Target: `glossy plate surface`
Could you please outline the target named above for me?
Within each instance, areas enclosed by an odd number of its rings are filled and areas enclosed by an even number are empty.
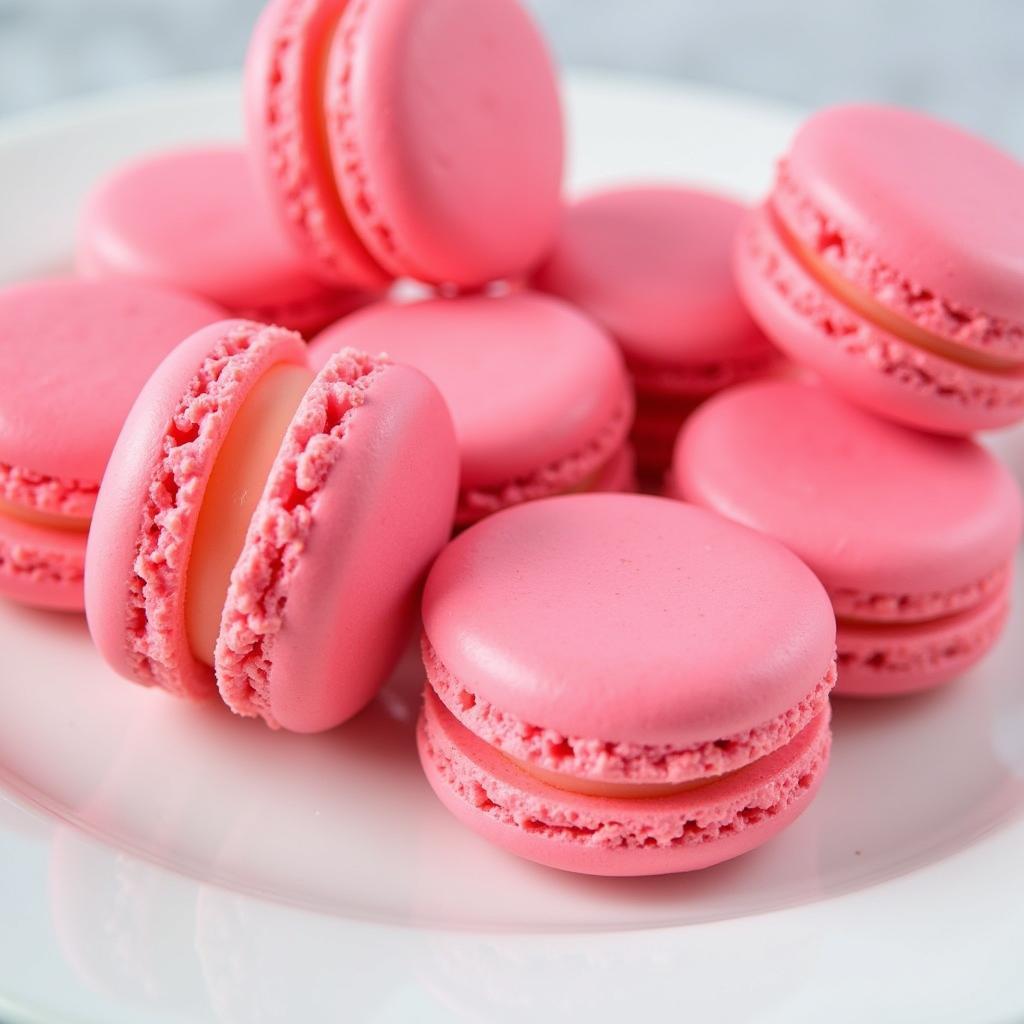
[[[836,702],[833,765],[814,807],[784,836],[746,858],[695,875],[630,881],[574,877],[522,863],[485,845],[443,812],[420,775],[412,737],[422,678],[415,658],[407,659],[382,697],[352,725],[317,738],[273,734],[220,708],[186,707],[119,681],[99,662],[81,619],[0,605],[0,1019],[15,1021],[438,1021],[456,1019],[518,1022],[527,1014],[615,1021],[678,1006],[728,1021],[860,1020],[882,1007],[895,1019],[996,1021],[1024,1014],[1024,592],[1018,579],[1014,620],[998,650],[969,676],[940,693],[888,703]],[[95,177],[126,156],[156,147],[239,134],[236,83],[215,78],[81,104],[0,126],[3,235],[0,281],[66,267],[78,202]],[[682,179],[753,198],[762,191],[797,119],[792,111],[704,90],[582,76],[569,81],[574,189],[620,180]],[[1024,431],[993,441],[1024,477]]]

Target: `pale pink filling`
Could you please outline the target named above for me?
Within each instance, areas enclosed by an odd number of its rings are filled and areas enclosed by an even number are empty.
[[[63,517],[87,519],[92,515],[98,491],[98,484],[74,480],[64,480],[0,462],[0,499],[13,505],[36,511]]]
[[[608,782],[674,784],[733,772],[787,744],[817,715],[827,707],[829,694],[837,681],[835,662],[805,698],[772,720],[736,734],[685,747],[613,741],[566,735],[558,731],[526,722],[498,708],[454,678],[441,661],[425,634],[420,642],[428,681],[436,694],[457,720],[488,744],[522,763],[565,775]]]
[[[829,591],[836,615],[842,619],[886,623],[927,621],[954,614],[976,606],[992,595],[1005,589],[1011,573],[1011,566],[1007,564],[982,578],[969,584],[948,590],[913,594],[894,594],[858,591],[850,589],[835,589]]]
[[[665,848],[697,845],[731,836],[770,820],[809,793],[828,760],[831,738],[828,728],[782,771],[750,789],[733,789],[729,798],[702,798],[690,813],[684,813],[672,797],[661,800],[615,800],[613,814],[604,799],[590,802],[585,798],[551,789],[546,799],[480,767],[456,746],[441,726],[428,694],[428,703],[419,723],[427,757],[447,787],[471,806],[505,824],[548,839],[604,848]]]
[[[787,249],[785,243],[770,224],[770,213],[763,210],[750,219],[743,230],[742,243],[757,273],[798,316],[809,323],[822,337],[839,346],[842,351],[861,358],[877,372],[895,379],[901,386],[921,393],[957,401],[969,407],[1024,409],[1024,377],[983,373],[938,357],[878,328],[854,312],[820,285]]]
[[[300,563],[313,519],[318,492],[343,451],[347,428],[390,361],[346,349],[332,357],[309,388],[290,425],[261,500],[253,516],[241,556],[234,569],[221,623],[216,652],[217,681],[224,701],[239,714],[263,717],[271,727],[277,725],[271,711],[269,682],[275,641],[283,625],[290,582]]]
[[[523,502],[570,492],[599,477],[602,471],[621,450],[631,426],[633,411],[633,401],[627,401],[615,411],[597,435],[578,450],[563,458],[540,469],[528,477],[512,481],[492,489],[471,489],[460,493],[456,518],[456,525],[464,526],[500,510]]]
[[[949,297],[935,294],[931,289],[910,280],[873,254],[812,204],[789,175],[787,163],[782,161],[771,201],[772,206],[789,231],[803,244],[807,246],[846,280],[871,296],[881,304],[925,330],[977,351],[1024,359],[1024,325],[991,316],[979,310],[958,304]]]

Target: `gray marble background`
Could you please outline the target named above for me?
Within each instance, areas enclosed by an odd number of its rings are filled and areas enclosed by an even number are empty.
[[[869,98],[917,106],[950,117],[1024,154],[1024,2],[1020,0],[526,0],[545,28],[560,59],[568,65],[626,70],[680,77],[812,106],[846,99]],[[198,71],[238,66],[261,0],[0,0],[0,114],[31,108],[62,97]]]

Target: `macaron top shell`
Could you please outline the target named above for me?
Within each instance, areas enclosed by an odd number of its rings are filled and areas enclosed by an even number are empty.
[[[539,32],[516,0],[349,0],[331,51],[325,82],[328,132],[334,168],[353,226],[378,263],[394,275],[469,286],[523,273],[539,260],[555,232],[559,212],[563,146],[560,104],[551,61]]]
[[[792,381],[770,381],[745,385],[714,398],[692,414],[678,442],[672,474],[678,494],[780,539],[807,562],[832,592],[843,589],[869,594],[919,595],[967,586],[1006,566],[1021,534],[1021,497],[1010,472],[986,450],[971,440],[926,434],[872,416],[816,386]]]
[[[85,281],[67,278],[53,278],[15,285],[0,291],[0,379],[3,383],[3,400],[0,404],[0,465],[34,473],[39,486],[35,497],[21,486],[14,499],[48,511],[88,516],[95,493],[124,420],[140,388],[158,364],[182,338],[224,315],[215,305],[174,290],[141,283]],[[70,503],[60,487],[46,487],[53,482],[83,486],[88,497]]]
[[[535,278],[537,286],[578,305],[602,324],[618,340],[630,364],[682,367],[769,355],[774,351],[746,311],[733,280],[731,265],[735,235],[746,208],[727,197],[685,188],[662,186],[609,190],[578,201],[565,208],[556,244]]]
[[[621,357],[612,341],[598,326],[562,301],[528,291],[497,297],[476,296],[431,300],[403,305],[381,303],[357,313],[319,335],[311,345],[311,360],[318,366],[343,344],[371,352],[384,351],[397,361],[415,366],[437,384],[451,411],[461,452],[463,489],[496,487],[580,452],[608,426],[621,420],[620,441],[625,438],[632,401]]]
[[[168,284],[210,298],[239,315],[288,316],[293,307],[326,302],[331,291],[308,271],[265,206],[248,155],[241,146],[224,145],[175,150],[147,157],[120,168],[100,184],[87,201],[80,226],[77,260],[80,271],[93,276],[122,276]]]
[[[779,543],[699,508],[660,498],[631,495],[576,495],[535,502],[495,514],[460,535],[441,554],[428,577],[423,604],[424,634],[441,662],[467,692],[536,727],[607,741],[685,745],[729,736],[774,719],[812,694],[832,667],[836,624],[826,593],[809,569]]]
[[[790,231],[822,252],[840,271],[883,303],[915,320],[927,316],[923,325],[942,334],[963,332],[964,321],[978,317],[1004,319],[1019,332],[1024,325],[1024,165],[989,144],[949,124],[909,110],[869,105],[831,107],[810,118],[799,131],[779,174],[783,192],[789,185],[798,195],[775,205]],[[848,253],[837,233],[848,235]],[[800,199],[811,209],[802,217]]]

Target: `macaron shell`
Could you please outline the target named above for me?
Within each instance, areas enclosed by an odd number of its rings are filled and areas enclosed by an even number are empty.
[[[916,347],[875,326],[827,292],[794,257],[773,226],[765,208],[752,212],[740,234],[736,254],[737,282],[751,312],[771,339],[795,360],[819,372],[832,388],[878,415],[925,430],[949,434],[962,434],[1009,425],[1024,417],[1024,372],[993,373],[957,363]]]
[[[143,283],[52,278],[14,285],[0,291],[0,379],[5,390],[0,408],[0,463],[66,482],[75,481],[97,487],[124,421],[140,388],[159,363],[183,337],[224,316],[218,306],[184,293]]]
[[[286,240],[258,188],[248,154],[242,147],[223,145],[166,151],[123,166],[99,184],[87,201],[79,226],[77,265],[80,272],[91,277],[122,277],[172,286],[208,298],[242,318],[252,318],[301,330],[317,330],[356,307],[349,293],[327,286],[311,275]]]
[[[745,853],[765,842],[795,820],[813,798],[828,762],[830,739],[828,712],[817,717],[789,744],[736,775],[675,796],[632,799],[597,797],[559,790],[536,779],[463,728],[428,690],[418,729],[420,761],[436,795],[460,821],[499,847],[544,865],[587,874],[622,876],[649,875],[700,869]]]
[[[555,246],[534,279],[537,286],[578,305],[604,326],[619,342],[630,365],[644,366],[649,371],[718,366],[724,379],[733,360],[765,359],[773,350],[744,307],[732,279],[731,258],[736,233],[746,208],[725,196],[679,187],[653,187],[609,190],[595,194],[566,207]],[[700,378],[694,373],[694,386],[700,394],[714,389],[700,386]]]
[[[840,696],[863,697],[897,696],[933,688],[958,678],[986,655],[998,641],[1008,620],[1010,605],[1008,587],[971,609],[935,621],[901,625],[839,622],[837,636],[840,670],[835,695]]]
[[[311,271],[330,283],[374,289],[387,283],[388,275],[377,265],[353,230],[340,198],[324,134],[323,69],[334,32],[349,0],[273,0],[265,6],[254,31],[245,63],[245,111],[250,150],[269,205],[292,244]]]
[[[603,329],[563,301],[529,291],[501,296],[470,296],[405,304],[380,303],[358,313],[318,336],[310,346],[310,358],[316,366],[344,345],[370,352],[387,352],[394,360],[417,367],[437,385],[451,410],[461,453],[461,488],[464,494],[529,483],[539,472],[578,456],[601,439],[592,454],[540,491],[569,488],[597,470],[623,444],[632,416],[632,395],[620,353]],[[498,499],[481,513],[512,502]]]
[[[870,250],[922,290],[931,290],[945,300],[1024,324],[1024,165],[986,142],[951,125],[910,110],[874,105],[852,105],[829,108],[807,120],[795,138],[787,161],[788,171],[808,199]]]
[[[306,364],[305,346],[297,334],[244,321],[219,321],[195,333],[172,351],[143,387],[124,424],[99,493],[87,549],[85,587],[86,612],[93,640],[108,663],[123,676],[146,685],[158,684],[182,696],[205,697],[215,692],[213,670],[192,655],[185,632],[184,606],[189,555],[204,491],[220,446],[249,391],[268,369],[280,363]],[[157,662],[142,648],[159,645]],[[230,358],[238,350],[247,353],[240,359]],[[143,541],[155,548],[146,555]],[[171,456],[176,459],[172,469],[166,463]]]
[[[70,611],[81,611],[84,599],[84,566],[86,547],[86,533],[48,529],[0,514],[0,595],[37,607]]]
[[[678,442],[673,463],[674,494],[780,539],[815,571],[830,593],[848,591],[866,598],[871,594],[912,599],[974,586],[1007,564],[1022,534],[1022,500],[1013,476],[989,451],[971,440],[927,434],[876,418],[818,386],[792,381],[764,381],[734,389],[708,401],[690,417]]]
[[[328,134],[335,172],[352,225],[379,264],[394,275],[470,287],[524,273],[540,259],[554,235],[559,214],[563,151],[561,111],[553,68],[541,36],[521,6],[512,0],[349,0],[332,47],[325,84]]]
[[[424,631],[449,672],[468,690],[530,725],[594,739],[679,746],[708,742],[757,726],[791,709],[818,687],[832,664],[835,622],[825,591],[807,567],[779,543],[701,509],[657,497],[593,494],[554,498],[499,512],[461,534],[441,554],[428,577],[423,604]]]
[[[428,566],[450,535],[458,477],[457,450],[449,413],[435,387],[415,369],[359,357],[364,387],[355,397],[347,384],[358,379],[349,353],[332,358],[311,387],[288,432],[231,581],[216,656],[217,673],[224,701],[241,714],[261,714],[269,724],[304,733],[332,728],[356,713],[372,698],[402,652],[414,622],[422,580]]]

